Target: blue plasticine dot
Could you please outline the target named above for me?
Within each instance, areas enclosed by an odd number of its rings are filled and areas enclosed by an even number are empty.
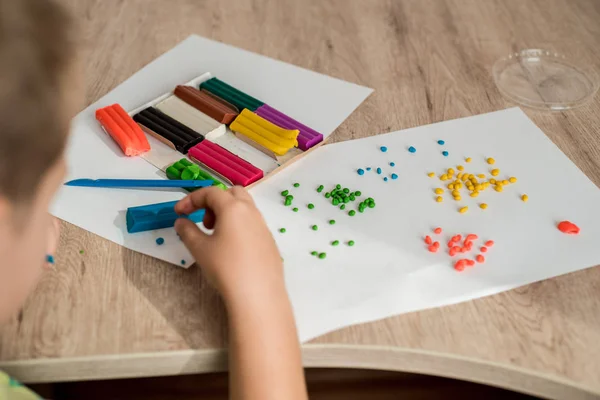
[[[387,152],[387,147],[385,146],[381,146],[380,148],[381,152]]]
[[[388,179],[387,177],[386,177],[384,177],[384,181],[386,181],[387,183]]]
[[[367,167],[366,169],[367,171],[371,171],[371,167]]]
[[[381,174],[382,173],[382,169],[381,168],[377,168],[376,172],[378,173],[376,174]]]
[[[389,166],[390,165],[392,167],[396,166],[395,165],[395,163],[394,162],[390,162]]]
[[[181,265],[185,265],[186,263],[186,261],[185,260],[181,260]]]
[[[446,157],[450,154],[446,151],[443,151],[442,154],[442,155]]]
[[[436,142],[440,145],[444,145],[445,143],[445,141],[443,140],[439,140]]]
[[[394,173],[392,175],[391,173],[391,177],[394,181],[395,180],[398,178],[398,175]]]
[[[48,254],[47,256],[46,254],[46,262],[50,264],[54,264],[55,261],[53,255]]]
[[[156,243],[157,245],[161,245],[164,244],[165,241],[164,238],[160,237],[156,239]]]
[[[358,175],[364,175],[365,171],[362,169],[358,169],[357,171]]]
[[[412,146],[411,145],[408,149],[408,150],[410,153],[414,153],[416,152],[416,148]]]

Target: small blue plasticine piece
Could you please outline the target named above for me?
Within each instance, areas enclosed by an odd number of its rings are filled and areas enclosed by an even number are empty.
[[[445,143],[445,141],[443,140],[439,140],[436,142],[440,145],[444,145]]]
[[[186,261],[182,259],[181,261],[181,265],[185,265],[186,263]]]
[[[392,179],[395,180],[398,178],[398,175],[394,173],[392,173],[391,176]]]
[[[186,218],[196,223],[203,221],[205,210],[198,210],[188,215],[179,215],[174,211],[174,207],[177,201],[171,202],[160,203],[127,208],[126,221],[128,233],[134,233],[171,227],[173,227],[175,222],[179,218]]]
[[[364,175],[365,171],[361,168],[357,170],[358,175]]]
[[[416,148],[412,146],[411,145],[408,149],[408,150],[410,153],[414,153],[416,152]]]
[[[385,176],[383,180],[386,182],[388,181],[388,178],[386,177]]]
[[[161,245],[164,244],[165,241],[164,238],[160,237],[156,239],[156,243],[157,245]]]
[[[442,155],[446,157],[450,154],[446,151],[443,151],[442,154]]]
[[[367,171],[371,171],[371,167],[367,167],[366,169]]]
[[[381,168],[377,168],[376,172],[378,173],[376,174],[381,174],[382,173],[382,169]]]
[[[381,152],[387,152],[387,150],[388,150],[386,146],[381,146],[380,148]]]
[[[395,162],[390,162],[390,164],[388,164],[392,167],[395,167]]]
[[[47,256],[46,254],[46,262],[50,264],[54,264],[55,263],[55,259],[54,259],[53,255],[48,254]]]

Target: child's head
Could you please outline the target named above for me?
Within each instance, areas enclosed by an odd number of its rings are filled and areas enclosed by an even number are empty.
[[[0,0],[0,322],[16,312],[34,286],[41,273],[45,259],[52,218],[48,214],[48,208],[54,194],[61,183],[64,175],[63,151],[67,137],[70,119],[79,107],[79,83],[75,74],[74,49],[70,36],[71,24],[69,16],[55,4],[47,0]]]

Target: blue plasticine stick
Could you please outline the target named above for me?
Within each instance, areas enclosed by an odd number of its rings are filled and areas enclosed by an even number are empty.
[[[126,218],[127,228],[128,233],[134,233],[165,228],[173,227],[175,222],[179,218],[186,218],[197,224],[202,221],[205,213],[204,209],[198,210],[188,215],[180,215],[175,212],[174,207],[178,201],[162,203],[152,204],[127,208]]]

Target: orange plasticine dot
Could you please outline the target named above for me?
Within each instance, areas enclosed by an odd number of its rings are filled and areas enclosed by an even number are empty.
[[[454,265],[454,269],[458,271],[463,271],[465,267],[465,263],[464,260],[460,259],[462,260],[457,260],[455,264]]]
[[[481,252],[483,253],[487,252],[488,249],[486,248],[488,247],[482,246],[480,249]]]
[[[449,251],[449,255],[452,257],[456,255],[456,252],[454,248],[451,248]]]
[[[448,245],[446,246],[450,248],[454,246],[455,242],[451,240],[446,244]]]
[[[469,234],[467,235],[465,240],[469,241],[473,241],[479,238],[478,237],[476,234]]]
[[[494,241],[492,240],[487,240],[489,241],[485,242],[485,246],[490,247],[492,247],[494,245]]]
[[[475,262],[475,261],[468,259],[466,261],[465,259],[467,266],[471,267],[474,266]]]
[[[432,245],[437,249],[441,246],[440,245],[438,241],[434,241]]]
[[[476,256],[476,261],[480,263],[483,263],[485,260],[484,256],[480,254]]]
[[[430,245],[428,248],[429,251],[433,253],[437,252],[438,251],[438,247],[434,246],[435,245]]]
[[[435,235],[436,234],[441,234],[442,232],[442,228],[438,227],[434,230]]]
[[[456,252],[454,253],[459,253],[461,250],[462,249],[458,246],[455,246],[451,248]]]
[[[424,240],[427,245],[431,245],[432,243],[432,238],[429,236],[425,236],[425,239]]]

